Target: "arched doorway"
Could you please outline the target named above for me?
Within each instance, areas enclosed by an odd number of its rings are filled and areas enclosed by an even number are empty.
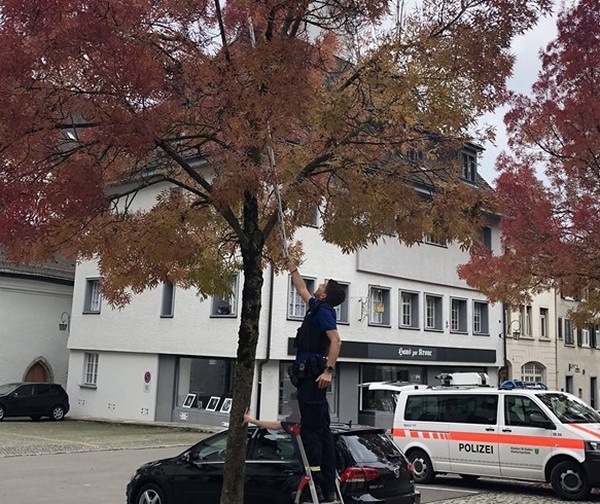
[[[38,359],[30,366],[25,375],[24,381],[33,382],[47,382],[51,381],[51,373],[48,367],[42,359]]]

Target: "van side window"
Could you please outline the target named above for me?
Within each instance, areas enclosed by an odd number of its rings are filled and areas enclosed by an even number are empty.
[[[532,399],[526,396],[514,395],[504,395],[505,421],[506,425],[513,426],[536,427],[540,427],[530,423],[529,417],[531,413],[536,412],[547,418],[547,416]]]
[[[498,400],[498,395],[464,394],[448,394],[432,395],[408,395],[405,413],[405,420],[437,422],[445,422],[475,424],[493,425],[497,422]]]

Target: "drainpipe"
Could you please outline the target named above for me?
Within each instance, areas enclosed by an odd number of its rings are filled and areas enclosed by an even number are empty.
[[[266,358],[259,362],[258,371],[257,405],[257,409],[256,418],[260,418],[262,387],[263,383],[262,382],[263,368],[270,360],[270,354],[272,337],[273,313],[274,287],[274,269],[272,265],[270,265],[269,284],[269,295],[268,310],[267,329]]]

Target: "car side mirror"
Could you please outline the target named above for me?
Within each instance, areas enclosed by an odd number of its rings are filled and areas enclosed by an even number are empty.
[[[191,463],[191,451],[190,453],[189,451],[181,455],[181,460],[186,463]]]
[[[548,419],[538,412],[533,412],[528,416],[529,423],[534,426],[543,428],[551,430],[556,430],[556,425]]]

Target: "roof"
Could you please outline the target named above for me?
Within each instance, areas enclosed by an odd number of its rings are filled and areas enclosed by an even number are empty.
[[[15,264],[8,261],[5,256],[4,251],[0,249],[0,276],[11,276],[30,277],[42,279],[48,279],[68,282],[73,284],[75,275],[75,261],[69,261],[61,257],[57,257],[43,264],[31,264],[27,265]]]

